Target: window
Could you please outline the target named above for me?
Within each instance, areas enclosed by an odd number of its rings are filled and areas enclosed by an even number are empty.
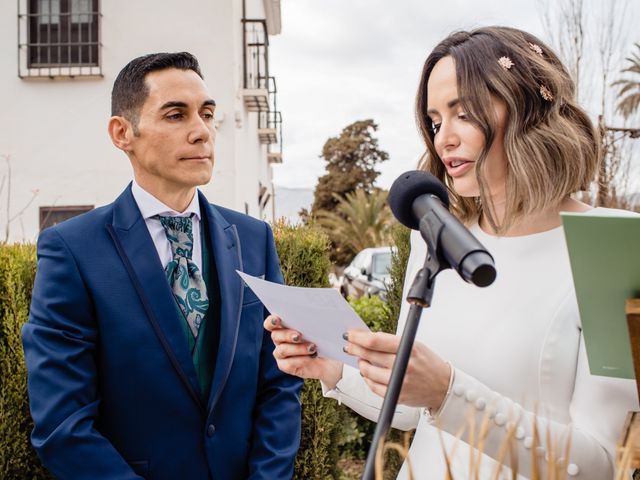
[[[100,66],[100,25],[99,0],[19,0],[19,77],[46,76],[74,76],[101,75]]]
[[[76,216],[94,209],[94,205],[85,205],[81,206],[62,206],[40,207],[40,230],[50,227]]]

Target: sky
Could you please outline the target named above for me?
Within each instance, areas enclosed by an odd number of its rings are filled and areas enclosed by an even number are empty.
[[[489,25],[506,25],[526,30],[549,42],[543,23],[544,0],[495,0],[491,1],[449,0],[445,2],[427,0],[282,0],[282,33],[270,38],[270,73],[276,76],[278,91],[277,102],[283,116],[283,164],[274,166],[274,182],[276,186],[292,188],[313,188],[324,171],[325,162],[319,157],[324,143],[328,138],[339,134],[343,127],[357,120],[372,118],[380,126],[377,133],[380,147],[389,153],[390,159],[380,166],[379,186],[387,189],[398,175],[414,168],[423,149],[414,121],[414,99],[423,62],[433,47],[451,32]]]

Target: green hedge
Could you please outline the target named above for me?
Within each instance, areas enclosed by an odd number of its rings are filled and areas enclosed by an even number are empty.
[[[391,282],[387,291],[387,299],[386,303],[376,296],[364,296],[357,299],[350,299],[350,304],[371,330],[395,333],[401,304],[404,279],[409,255],[410,246],[409,242],[410,230],[401,225],[397,224],[392,231],[393,242],[396,247],[396,252],[392,255],[391,270],[390,268]],[[376,424],[354,413],[351,413],[355,427],[354,439],[343,447],[343,455],[350,455],[355,458],[365,459],[369,449]],[[403,460],[395,450],[390,450],[386,455],[384,476],[385,480],[395,479]],[[389,433],[388,440],[399,444],[403,444],[405,432],[393,429]]]
[[[294,479],[304,480],[313,479],[331,479],[338,478],[339,472],[337,465],[339,454],[337,446],[341,431],[340,415],[336,401],[324,398],[318,380],[306,380],[301,394],[302,410],[302,431],[301,444],[295,464]],[[329,248],[329,239],[322,231],[310,225],[293,226],[281,221],[275,223],[273,227],[276,246],[280,260],[285,283],[289,285],[304,287],[329,287],[328,276],[331,265],[328,254]]]
[[[41,479],[50,478],[39,462],[30,444],[29,436],[33,426],[30,415],[26,390],[26,370],[21,342],[21,326],[27,320],[33,282],[35,274],[35,249],[33,245],[0,245],[0,479]]]

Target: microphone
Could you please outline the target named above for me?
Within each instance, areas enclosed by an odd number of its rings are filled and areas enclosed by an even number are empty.
[[[456,217],[449,212],[449,200],[446,188],[437,178],[426,172],[417,170],[403,173],[392,184],[388,197],[389,206],[399,222],[411,229],[418,230],[427,243],[432,255],[439,259],[443,268],[453,267],[463,279],[480,287],[486,287],[495,281],[496,273],[493,258],[483,246]]]

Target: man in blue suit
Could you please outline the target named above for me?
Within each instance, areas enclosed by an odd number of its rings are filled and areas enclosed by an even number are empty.
[[[188,53],[161,53],[133,59],[118,75],[112,91],[112,115],[108,129],[114,145],[126,153],[133,167],[134,180],[113,203],[43,231],[38,241],[38,265],[29,321],[23,329],[31,411],[35,425],[31,439],[44,465],[59,479],[211,479],[218,480],[291,478],[300,435],[299,381],[279,371],[272,355],[274,347],[262,325],[267,312],[254,294],[244,286],[236,270],[277,282],[283,281],[271,231],[266,223],[209,203],[196,187],[210,181],[214,157],[214,102],[206,88],[196,59]]]

